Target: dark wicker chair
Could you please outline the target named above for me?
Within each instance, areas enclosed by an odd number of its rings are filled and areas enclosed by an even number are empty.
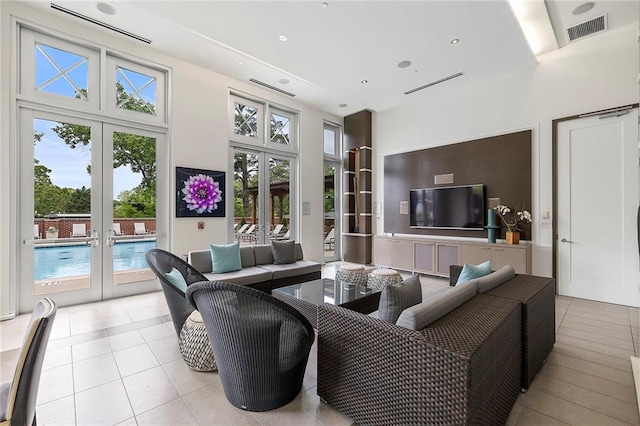
[[[173,254],[161,249],[149,249],[145,255],[147,263],[159,280],[169,308],[170,313],[177,335],[179,336],[185,321],[194,310],[187,300],[184,292],[173,285],[163,274],[175,268],[181,273],[188,285],[201,281],[209,281],[206,277],[186,262]]]
[[[292,401],[299,393],[302,386],[309,353],[315,337],[312,326],[304,316],[287,304],[261,291],[234,284],[220,282],[195,283],[187,288],[187,298],[202,315],[218,366],[219,375],[227,400],[236,407],[250,411],[264,411],[278,408]]]
[[[36,425],[36,400],[45,353],[57,309],[55,304],[50,298],[45,298],[36,304],[26,331],[12,383],[0,384],[0,423],[4,425]]]

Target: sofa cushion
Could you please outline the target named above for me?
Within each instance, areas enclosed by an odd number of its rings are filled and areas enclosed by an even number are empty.
[[[480,293],[484,293],[491,290],[501,284],[514,277],[515,273],[514,269],[511,265],[507,265],[502,268],[490,274],[480,278],[476,280],[477,292]]]
[[[236,271],[218,274],[208,273],[204,274],[209,280],[227,282],[242,285],[251,285],[266,282],[270,282],[272,278],[272,273],[262,268],[254,266],[255,267],[249,267]]]
[[[244,247],[240,247],[240,256],[243,269],[244,268],[249,267],[256,266],[255,258],[253,248],[252,246],[242,246]]]
[[[259,266],[269,264],[273,264],[274,258],[273,260],[273,255],[271,247],[271,244],[261,244],[255,245],[253,247],[256,265]]]
[[[487,261],[478,265],[473,265],[465,263],[458,279],[456,285],[478,278],[485,276],[491,273],[491,265],[490,261]]]
[[[476,295],[476,281],[472,280],[436,294],[427,296],[422,302],[406,309],[401,313],[395,324],[410,329],[418,330],[422,329],[450,312]]]
[[[240,255],[240,251],[239,242],[233,242],[235,243],[224,245],[218,245],[212,244],[210,245],[212,264],[211,272],[215,274],[236,271],[242,269],[242,265]]]
[[[210,250],[195,250],[188,253],[188,263],[194,267],[198,271],[204,274],[212,272],[212,258]]]
[[[164,277],[172,284],[177,288],[183,292],[186,292],[187,287],[187,283],[182,274],[179,270],[174,267],[170,272],[164,273]]]
[[[272,273],[273,280],[308,274],[321,271],[321,264],[313,261],[299,260],[290,264],[262,264],[258,266],[261,268]]]
[[[394,324],[404,309],[415,305],[422,302],[422,290],[418,274],[414,275],[399,283],[386,286],[382,291],[379,302],[378,313],[378,319],[389,322]]]
[[[272,241],[271,245],[272,249],[272,255],[274,260],[274,264],[290,264],[296,262],[295,251],[295,243],[292,239],[287,241]]]

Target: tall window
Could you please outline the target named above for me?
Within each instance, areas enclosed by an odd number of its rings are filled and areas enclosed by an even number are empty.
[[[234,229],[243,230],[235,233],[236,239],[244,244],[248,244],[295,237],[295,189],[297,185],[296,170],[298,143],[298,113],[279,106],[274,106],[263,100],[251,99],[231,94],[230,98],[232,117],[230,134],[233,153],[234,185],[235,200],[234,209]]]
[[[107,48],[68,38],[64,40],[19,24],[20,56],[17,104],[19,121],[19,218],[20,240],[25,242],[19,254],[21,291],[20,310],[30,310],[37,297],[54,292],[60,304],[80,303],[158,289],[154,277],[144,261],[144,251],[152,246],[167,247],[168,199],[168,170],[158,165],[167,163],[167,145],[166,69],[121,57]]]
[[[340,193],[340,179],[342,167],[339,154],[341,149],[342,141],[342,128],[332,123],[325,122],[323,129],[324,151],[324,218],[323,222],[324,242],[324,257],[325,261],[338,260],[340,257],[340,197],[336,195]]]

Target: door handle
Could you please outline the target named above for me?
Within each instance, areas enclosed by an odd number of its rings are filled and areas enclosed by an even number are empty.
[[[573,242],[573,241],[568,240],[564,238],[563,237],[560,241],[565,243],[569,243],[572,244]]]
[[[97,247],[99,244],[100,239],[99,234],[97,231],[93,231],[91,237],[87,243],[88,246],[93,247]]]

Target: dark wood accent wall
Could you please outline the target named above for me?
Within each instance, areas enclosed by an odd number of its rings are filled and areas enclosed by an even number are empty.
[[[483,184],[485,188],[485,204],[488,209],[488,198],[500,198],[500,203],[508,206],[513,210],[519,205],[524,205],[527,210],[532,211],[532,169],[531,130],[514,133],[404,153],[385,156],[384,161],[384,233],[393,233],[469,237],[487,237],[487,230],[475,231],[409,228],[409,214],[400,214],[401,201],[409,201],[409,189],[475,184]],[[454,174],[453,184],[435,185],[434,176],[442,174]],[[531,228],[529,224],[522,226],[521,239],[531,239]],[[503,239],[505,230],[503,225],[498,235]]]
[[[371,146],[372,136],[372,113],[365,110],[344,118],[344,139],[343,164],[344,168],[343,181],[343,236],[342,257],[347,261],[364,264],[371,264],[372,252],[372,198],[371,194],[372,186],[372,162],[373,158]],[[355,204],[356,197],[358,198],[360,210],[358,216],[359,228],[355,230],[356,219]],[[356,195],[354,189],[354,183],[353,178],[357,175],[359,188]],[[359,168],[356,170],[356,156],[359,156]]]

